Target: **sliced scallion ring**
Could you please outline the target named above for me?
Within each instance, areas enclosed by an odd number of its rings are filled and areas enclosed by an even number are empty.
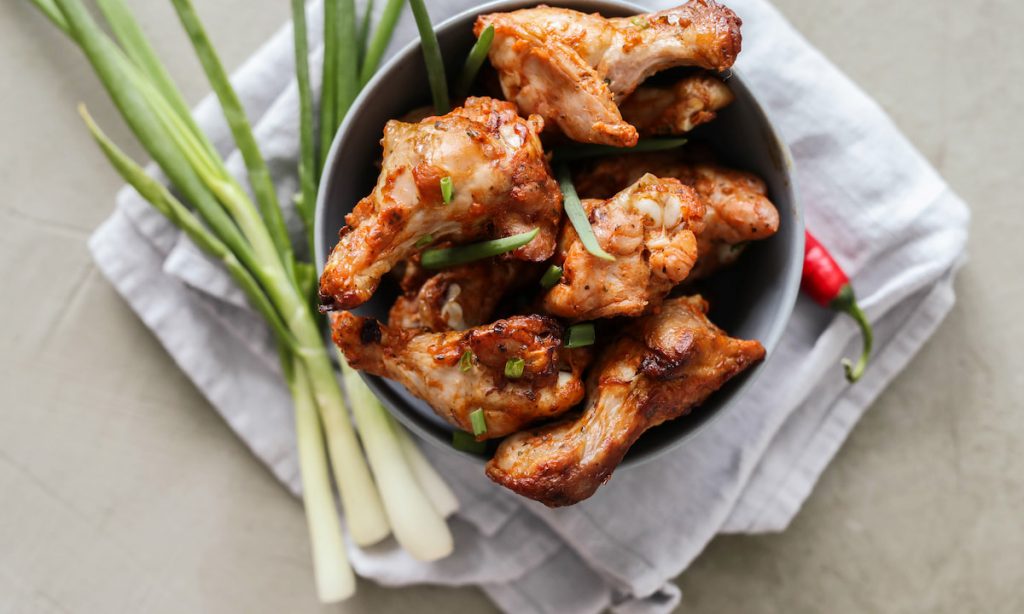
[[[461,356],[459,362],[459,367],[460,371],[467,372],[471,370],[473,363],[473,352],[470,350],[466,350]]]
[[[454,191],[452,179],[450,176],[445,176],[440,181],[440,186],[444,204],[447,205],[452,202]]]
[[[596,339],[595,327],[593,323],[580,323],[569,327],[566,337],[565,343],[565,347],[572,349],[593,345]]]
[[[474,436],[479,437],[487,433],[487,426],[483,408],[477,408],[469,414]]]
[[[525,369],[525,361],[521,358],[511,358],[505,363],[504,372],[505,376],[510,379],[516,379],[522,377]]]

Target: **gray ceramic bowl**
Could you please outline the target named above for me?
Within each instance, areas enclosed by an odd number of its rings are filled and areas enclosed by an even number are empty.
[[[737,98],[715,121],[699,129],[699,138],[708,142],[724,164],[754,172],[766,180],[772,200],[780,208],[781,228],[777,235],[750,248],[735,268],[719,274],[709,287],[700,289],[712,304],[711,319],[735,336],[760,340],[771,355],[789,319],[799,286],[803,249],[803,224],[794,193],[789,152],[737,72],[727,81]],[[380,141],[385,123],[431,101],[418,39],[400,52],[381,69],[356,100],[334,140],[327,162],[316,213],[316,259],[321,270],[350,209],[371,190],[379,173],[374,164],[380,155]],[[633,447],[622,465],[636,464],[684,443],[702,427],[737,401],[759,372],[757,366],[728,384],[692,414],[648,431]],[[450,446],[452,428],[436,416],[426,403],[411,396],[400,384],[368,375],[365,381],[398,420],[428,441],[483,463],[484,458],[458,452]],[[449,75],[456,75],[474,41],[472,25],[480,13],[512,10],[538,5],[538,0],[503,0],[482,5],[445,21],[436,30]],[[612,16],[625,16],[643,12],[638,6],[614,0],[547,0],[546,4]],[[371,301],[357,311],[384,320],[398,290],[385,283]]]

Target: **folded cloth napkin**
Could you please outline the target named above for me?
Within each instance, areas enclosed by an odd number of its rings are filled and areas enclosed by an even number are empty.
[[[744,48],[739,63],[746,80],[791,148],[807,223],[851,275],[880,340],[873,363],[857,386],[846,385],[837,362],[860,349],[854,324],[800,299],[784,338],[745,397],[686,446],[649,463],[619,473],[591,499],[571,508],[552,510],[517,497],[488,482],[479,467],[429,445],[424,449],[455,490],[462,507],[451,522],[456,540],[455,554],[431,565],[413,560],[391,541],[366,550],[350,549],[357,572],[384,584],[480,585],[503,610],[518,612],[663,612],[676,606],[681,596],[671,579],[682,572],[716,534],[780,531],[786,527],[859,417],[930,336],[954,303],[952,279],[963,260],[969,215],[966,207],[905,139],[882,110],[803,39],[766,0],[728,0],[744,21]],[[226,275],[130,189],[120,192],[115,213],[93,235],[90,246],[100,268],[236,433],[294,494],[300,489],[289,396],[280,379],[270,335]],[[296,187],[297,126],[291,31],[285,27],[237,72],[233,81],[250,115],[285,204]],[[231,154],[231,140],[215,101],[207,98],[196,110],[197,119],[225,155]],[[476,4],[467,0],[431,0],[432,16],[436,22]],[[319,62],[320,6],[309,6],[313,73]],[[388,54],[415,38],[415,27],[405,13]],[[244,176],[237,151],[228,158],[232,171]],[[669,6],[663,1],[647,3],[653,9]]]

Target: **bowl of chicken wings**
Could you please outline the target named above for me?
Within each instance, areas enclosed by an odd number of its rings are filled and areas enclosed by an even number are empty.
[[[378,73],[355,102],[334,141],[319,196],[316,235],[321,310],[328,314],[333,341],[391,413],[423,438],[480,463],[488,478],[519,494],[555,507],[574,504],[594,495],[618,467],[636,464],[687,442],[703,425],[738,401],[783,333],[799,289],[804,231],[792,184],[789,152],[733,66],[742,48],[742,19],[714,0],[695,0],[654,14],[620,1],[562,0],[547,5],[514,0],[486,3],[435,28],[448,74],[458,75],[479,36],[490,40],[486,60],[468,92],[455,92],[448,113],[433,109],[420,43],[409,45]]]

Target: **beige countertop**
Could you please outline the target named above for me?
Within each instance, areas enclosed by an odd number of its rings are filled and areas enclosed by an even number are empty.
[[[131,142],[81,57],[22,0],[0,4],[0,187],[0,412],[0,612],[316,612],[302,511],[237,440],[98,273],[85,248],[88,234],[109,213],[119,181],[97,153],[76,116],[74,103],[82,99],[119,142]],[[958,306],[936,335],[858,426],[791,527],[781,535],[718,538],[679,580],[688,612],[1023,612],[1024,595],[1024,353],[1015,344],[1024,341],[1024,213],[1018,184],[1024,171],[1024,55],[1024,5],[1010,0],[775,0],[803,33],[874,97],[974,209],[970,263],[958,279]],[[200,4],[210,30],[228,66],[236,65],[287,18],[287,2],[222,0]],[[490,611],[489,601],[477,589],[385,589],[362,581],[357,597],[328,611],[365,612]],[[141,21],[193,101],[207,89],[167,2],[135,1]]]

